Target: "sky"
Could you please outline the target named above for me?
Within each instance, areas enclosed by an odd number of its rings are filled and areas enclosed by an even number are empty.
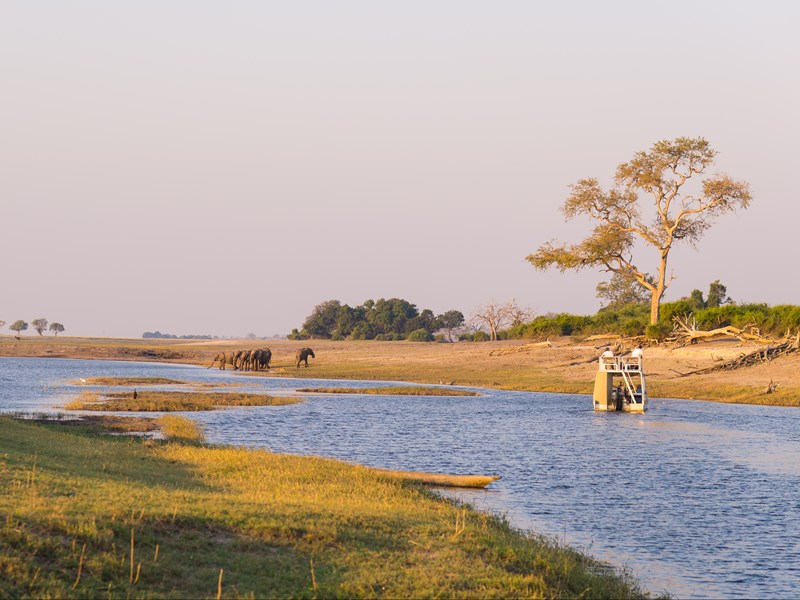
[[[592,314],[600,307],[595,288],[608,274],[539,272],[523,259],[551,239],[576,242],[590,231],[590,221],[565,221],[559,209],[576,180],[591,176],[610,186],[616,166],[659,140],[684,136],[706,138],[719,153],[713,170],[749,182],[754,199],[748,210],[721,217],[696,249],[676,246],[669,260],[676,277],[664,300],[674,300],[719,278],[737,302],[800,303],[800,278],[785,276],[794,261],[799,211],[795,186],[800,135],[800,38],[796,35],[800,3],[769,1],[575,2],[375,1],[50,1],[6,0],[0,4],[0,282],[0,318],[8,323],[42,317],[65,324],[65,335],[140,337],[144,331],[231,336],[284,334],[301,325],[317,304],[333,299],[355,306],[369,299],[400,297],[438,314],[454,308],[469,316],[479,304],[513,300],[536,311]],[[638,262],[646,270],[656,270],[656,259],[643,252]]]

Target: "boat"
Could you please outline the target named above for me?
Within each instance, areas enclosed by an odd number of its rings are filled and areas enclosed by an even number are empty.
[[[642,366],[642,356],[634,357],[603,356],[600,357],[598,371],[596,375],[593,396],[593,407],[595,411],[616,411],[636,413],[645,413],[647,403],[646,379]]]

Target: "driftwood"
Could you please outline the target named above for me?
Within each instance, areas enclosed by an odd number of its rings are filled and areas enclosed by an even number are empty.
[[[552,343],[548,340],[544,342],[531,343],[512,348],[504,348],[492,350],[489,354],[491,356],[500,356],[520,352],[526,352],[530,350],[542,348],[548,348],[552,347]]]
[[[740,368],[752,366],[769,362],[779,357],[787,355],[798,351],[798,345],[796,341],[792,340],[773,346],[769,346],[765,348],[760,348],[747,354],[743,353],[737,357],[728,361],[713,366],[691,371],[687,373],[680,373],[681,376],[697,375],[723,371],[735,370]]]
[[[584,339],[585,342],[603,340],[619,340],[622,336],[615,334],[596,334],[588,337]]]
[[[673,320],[675,324],[675,330],[679,338],[686,343],[695,343],[699,340],[706,341],[712,339],[736,338],[744,342],[752,342],[767,345],[749,353],[742,353],[737,357],[710,367],[693,370],[687,373],[678,373],[682,376],[711,373],[721,371],[728,371],[764,363],[800,350],[800,329],[793,338],[789,330],[782,339],[774,339],[762,335],[759,329],[753,325],[749,325],[742,329],[728,326],[708,331],[697,330],[696,321],[692,318],[675,316]],[[766,393],[772,393],[777,386],[772,387],[772,381]],[[719,358],[715,358],[712,353],[712,359],[718,362]]]
[[[728,326],[706,331],[697,329],[696,320],[692,317],[687,317],[675,316],[673,318],[675,338],[684,344],[690,343],[694,344],[700,341],[709,341],[714,339],[733,338],[746,342],[753,342],[761,344],[774,344],[779,342],[778,340],[764,336],[761,334],[759,329],[753,325],[747,325],[743,330],[732,326]]]

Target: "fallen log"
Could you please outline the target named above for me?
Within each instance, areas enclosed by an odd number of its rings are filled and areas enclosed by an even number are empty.
[[[552,343],[548,340],[543,342],[531,343],[511,348],[504,348],[492,350],[489,354],[491,356],[501,356],[514,353],[527,351],[540,348],[548,348],[552,347]]]
[[[728,361],[710,367],[694,370],[680,376],[699,375],[722,371],[729,371],[764,363],[769,362],[781,356],[784,356],[798,351],[798,346],[792,341],[788,341],[781,344],[765,348],[761,348],[747,354],[742,353],[737,357]]]
[[[773,339],[762,335],[759,329],[753,325],[748,325],[741,329],[731,326],[722,327],[711,330],[701,330],[697,329],[696,320],[692,317],[682,317],[677,315],[673,317],[674,330],[679,340],[684,344],[694,344],[700,341],[709,341],[721,338],[735,338],[743,342],[747,341],[762,344],[775,344],[780,343],[780,340]]]
[[[379,474],[390,478],[416,482],[430,485],[450,487],[483,488],[489,484],[500,479],[502,476],[492,475],[488,476],[480,475],[460,475],[440,474],[421,472],[413,472],[379,469],[371,469]]]

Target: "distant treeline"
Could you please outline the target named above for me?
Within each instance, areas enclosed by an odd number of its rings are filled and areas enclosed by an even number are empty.
[[[148,338],[171,339],[202,339],[207,340],[214,339],[214,337],[210,335],[183,335],[179,336],[172,334],[162,333],[158,331],[154,332],[146,332],[142,334],[142,338],[148,339]]]
[[[294,329],[289,336],[290,339],[318,338],[340,340],[346,339],[359,340],[387,340],[434,341],[436,332],[445,332],[439,335],[441,341],[452,340],[453,331],[464,324],[465,318],[461,311],[451,310],[436,316],[430,309],[418,310],[415,305],[403,299],[396,298],[386,299],[382,298],[376,301],[368,300],[359,306],[351,307],[336,300],[330,300],[316,306],[311,314],[306,318],[301,330]]]

